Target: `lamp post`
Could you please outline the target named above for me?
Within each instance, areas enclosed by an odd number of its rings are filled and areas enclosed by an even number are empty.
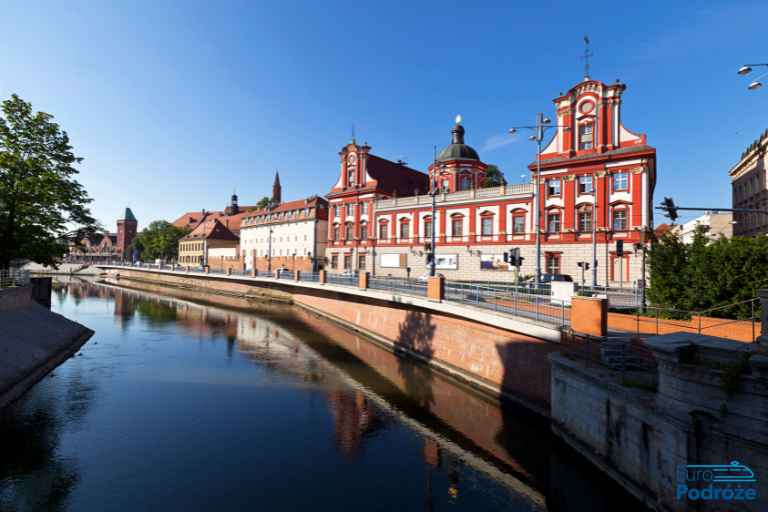
[[[751,73],[754,67],[764,67],[768,68],[768,63],[758,63],[756,64],[745,64],[740,67],[737,72],[740,75],[745,76]],[[763,84],[760,79],[768,75],[768,70],[766,72],[754,78],[747,86],[748,90],[755,90],[761,88]]]
[[[541,160],[542,144],[546,130],[552,128],[562,128],[567,131],[569,126],[559,125],[552,125],[551,120],[542,113],[537,113],[536,118],[536,124],[532,126],[521,126],[510,128],[509,133],[514,134],[521,129],[526,129],[534,131],[533,135],[529,136],[529,140],[533,141],[537,143],[537,166],[532,197],[534,205],[533,219],[534,227],[536,251],[534,282],[535,288],[539,287],[541,272],[541,255],[540,218],[540,206],[539,189],[541,169]]]
[[[270,226],[268,233],[269,233],[268,240],[268,273],[272,274],[271,273],[271,267],[272,251],[271,246],[273,230]]]
[[[433,167],[434,171],[433,179],[430,182],[431,209],[430,236],[430,252],[431,256],[430,261],[430,276],[435,278],[436,272],[436,212],[436,197],[440,191],[438,179],[439,175],[437,172],[437,161],[436,159]]]

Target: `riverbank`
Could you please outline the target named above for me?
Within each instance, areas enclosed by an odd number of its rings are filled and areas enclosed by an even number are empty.
[[[52,312],[34,301],[32,286],[0,289],[0,379],[0,409],[14,401],[26,392],[32,386],[78,350],[95,332],[84,326]]]

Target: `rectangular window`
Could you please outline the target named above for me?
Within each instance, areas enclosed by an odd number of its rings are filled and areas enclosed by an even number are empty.
[[[618,173],[613,176],[613,191],[615,192],[620,191],[624,191],[628,190],[628,173]]]
[[[545,255],[545,269],[546,273],[554,275],[559,275],[561,271],[560,259],[560,254],[549,253]]]
[[[368,239],[367,227],[367,223],[365,222],[361,222],[360,227],[360,241],[364,241]]]
[[[525,215],[513,215],[513,234],[525,234]]]
[[[593,125],[590,123],[585,123],[579,126],[579,150],[587,150],[593,148]]]
[[[331,257],[331,267],[332,269],[336,269],[338,266],[338,256],[337,254],[333,254]]]
[[[368,214],[369,203],[365,202],[361,203],[361,213],[365,215],[366,214]]]
[[[554,213],[550,213],[547,217],[547,231],[550,233],[560,233],[560,215],[559,211]]]
[[[561,179],[551,179],[547,181],[547,193],[548,197],[551,196],[559,196],[561,192]]]
[[[344,270],[349,270],[351,269],[352,261],[352,255],[344,255],[344,261],[343,259],[344,266]]]
[[[583,175],[578,177],[578,185],[580,194],[589,194],[593,193],[593,179],[591,175]]]
[[[401,222],[400,225],[400,239],[405,240],[410,238],[409,226],[409,222]]]
[[[591,232],[592,228],[592,213],[591,209],[583,209],[578,211],[578,226],[579,232],[586,233]]]
[[[452,227],[452,231],[451,232],[453,237],[463,237],[463,218],[454,218],[451,223]]]
[[[627,231],[627,209],[621,209],[619,210],[613,210],[613,231]]]
[[[346,205],[346,216],[352,216],[354,213],[354,205],[350,203]]]
[[[363,270],[366,268],[366,257],[363,253],[358,256],[358,269]]]
[[[353,231],[354,225],[352,222],[348,222],[345,226],[345,236],[346,240],[353,240],[354,238],[354,233]]]
[[[493,217],[489,216],[481,218],[481,236],[493,236]]]
[[[338,205],[334,205],[333,208],[334,217],[338,217],[339,215],[339,209]]]
[[[388,224],[389,223],[383,222],[379,224],[379,239],[382,240],[388,240],[389,233],[389,229]]]

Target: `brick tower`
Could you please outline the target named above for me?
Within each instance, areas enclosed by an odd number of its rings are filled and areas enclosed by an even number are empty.
[[[274,182],[273,184],[272,203],[274,206],[281,204],[281,186],[278,172],[276,172]]]
[[[131,245],[137,233],[137,221],[130,208],[126,208],[123,218],[117,220],[117,250],[118,256],[122,259],[130,259],[131,257],[130,251]]]

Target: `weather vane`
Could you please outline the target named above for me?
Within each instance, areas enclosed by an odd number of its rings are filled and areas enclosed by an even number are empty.
[[[589,59],[594,55],[589,48],[590,42],[589,38],[586,34],[584,37],[584,43],[585,45],[583,58],[585,62],[585,71],[584,78],[589,80],[589,72],[590,66]]]

